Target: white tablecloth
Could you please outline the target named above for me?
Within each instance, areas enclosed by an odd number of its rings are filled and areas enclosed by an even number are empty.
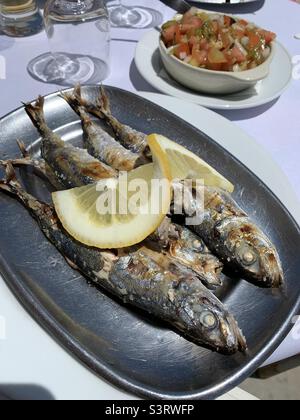
[[[294,75],[297,75],[289,89],[278,101],[267,106],[243,111],[225,111],[221,113],[241,127],[269,152],[272,157],[282,168],[295,190],[298,197],[300,197],[300,172],[299,168],[300,140],[299,136],[300,130],[299,108],[300,102],[300,68]],[[3,67],[0,73],[0,116],[1,116],[20,106],[20,101],[28,101],[34,99],[39,94],[47,94],[62,88],[54,85],[45,84],[31,78],[27,71],[27,65],[35,57],[49,50],[45,32],[29,38],[13,39],[0,35],[0,65],[6,64],[6,78],[2,80],[3,74]],[[112,29],[112,42],[111,73],[105,83],[133,91],[155,91],[138,73],[134,63],[134,55],[137,42],[146,31],[142,30]],[[246,14],[245,17],[277,33],[279,39],[288,49],[293,57],[300,63],[300,42],[295,39],[294,35],[300,33],[300,5],[289,0],[266,0],[264,7],[256,12],[255,16]],[[271,359],[272,361],[284,358],[300,352],[300,334],[293,332]],[[135,0],[130,3],[147,6],[161,12],[165,20],[173,15],[174,11],[157,0]],[[5,288],[0,278],[0,290]],[[35,323],[31,320],[31,328],[36,328]],[[0,323],[2,313],[0,308]],[[16,311],[18,306],[16,302]]]

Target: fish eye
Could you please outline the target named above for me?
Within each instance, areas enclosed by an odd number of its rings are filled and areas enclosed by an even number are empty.
[[[197,239],[193,241],[193,245],[192,243],[194,249],[199,252],[202,252],[204,248],[204,245],[202,241],[201,243],[201,241]]]
[[[211,329],[215,328],[217,324],[217,320],[214,314],[208,311],[203,311],[200,317],[200,321],[203,326],[207,328]]]
[[[242,260],[245,265],[251,265],[255,263],[257,259],[256,255],[251,251],[247,251],[242,254]]]
[[[240,249],[238,253],[239,255],[239,257],[243,265],[248,266],[250,266],[257,262],[257,255],[254,250],[247,246],[245,246]]]

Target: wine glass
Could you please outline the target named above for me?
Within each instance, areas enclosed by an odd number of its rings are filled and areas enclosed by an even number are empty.
[[[116,4],[108,6],[108,8],[110,15],[110,19],[112,26],[116,27],[127,28],[134,28],[141,29],[159,25],[162,21],[163,17],[161,13],[155,10],[148,7],[137,6],[135,5],[129,6],[124,4],[124,0],[117,0]]]
[[[88,84],[93,84],[102,82],[109,75],[110,37],[110,26],[108,12],[106,8],[104,0],[47,0],[44,11],[44,17],[46,33],[49,41],[50,49],[51,53],[44,54],[31,62],[28,68],[29,72],[34,77],[47,83],[53,83],[65,86],[71,86],[77,83]]]

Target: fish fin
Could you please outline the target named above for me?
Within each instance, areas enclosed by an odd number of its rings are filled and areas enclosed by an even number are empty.
[[[30,154],[26,148],[26,147],[23,141],[19,139],[16,141],[19,148],[21,152],[23,157],[26,159],[30,159]]]
[[[97,114],[99,117],[104,118],[110,115],[111,115],[110,101],[106,92],[105,91],[104,87],[101,85],[100,89],[100,93],[98,99],[97,97],[96,105],[98,113]]]
[[[40,131],[45,124],[46,126],[46,123],[44,113],[44,97],[40,96],[39,96],[35,104],[24,104],[26,112],[33,123]]]
[[[0,161],[0,165],[5,167],[5,177],[4,179],[0,179],[0,189],[1,189],[12,194],[17,195],[16,188],[21,188],[21,186],[16,176],[15,170],[11,162],[9,161]]]
[[[8,162],[6,166],[6,172],[5,176],[6,176],[5,181],[8,185],[9,184],[12,182],[18,182],[15,170],[11,162]]]
[[[82,97],[81,86],[80,84],[76,84],[73,91],[73,95],[77,102],[82,105],[84,106],[86,104]]]

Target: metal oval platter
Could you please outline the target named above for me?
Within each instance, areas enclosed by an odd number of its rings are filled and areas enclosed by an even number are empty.
[[[169,399],[212,399],[224,393],[241,382],[261,365],[264,360],[272,353],[292,327],[291,321],[299,307],[300,285],[299,279],[300,267],[299,257],[300,241],[299,229],[287,210],[259,179],[229,153],[207,136],[175,116],[156,105],[130,93],[114,88],[107,88],[111,98],[114,113],[122,121],[146,133],[157,132],[166,135],[199,154],[236,184],[235,198],[272,239],[280,253],[286,275],[286,290],[282,292],[260,289],[240,279],[228,278],[218,295],[236,317],[248,341],[249,353],[224,356],[200,347],[185,339],[165,325],[143,313],[126,306],[87,282],[85,278],[70,268],[63,258],[45,238],[32,218],[19,203],[4,194],[0,194],[0,269],[8,285],[28,311],[57,341],[97,374],[124,389],[143,397]],[[20,156],[15,141],[19,137],[38,154],[40,139],[23,108],[1,119],[0,158]],[[49,125],[67,141],[80,145],[82,132],[80,122],[73,112],[56,93],[46,98],[46,117]],[[21,175],[27,190],[42,199],[49,200],[51,188],[28,171],[22,170]],[[90,87],[84,90],[93,100],[99,92],[97,88]]]

